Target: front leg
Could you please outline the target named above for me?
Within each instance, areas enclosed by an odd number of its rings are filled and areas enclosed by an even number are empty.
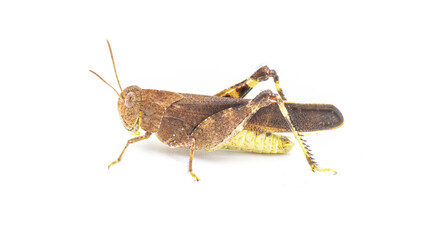
[[[224,90],[216,94],[215,96],[227,97],[236,98],[243,98],[260,82],[268,80],[268,78],[273,77],[277,91],[283,100],[286,100],[282,90],[279,84],[279,78],[275,70],[270,69],[268,66],[264,66],[259,69],[247,79]]]
[[[108,167],[108,169],[112,166],[116,164],[121,161],[122,156],[124,153],[126,149],[129,145],[130,144],[143,140],[148,139],[151,135],[153,133],[149,132],[146,132],[145,135],[133,138],[128,140],[126,145],[120,155],[117,160],[111,163]]]

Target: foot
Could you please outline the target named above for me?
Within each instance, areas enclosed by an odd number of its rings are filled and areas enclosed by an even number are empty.
[[[195,177],[195,181],[199,182],[197,181],[201,180],[191,171],[189,172],[194,179]]]
[[[319,172],[323,172],[332,171],[334,174],[335,176],[337,173],[338,172],[329,168],[321,168],[316,165],[312,165],[311,167],[313,172],[317,171]]]
[[[113,161],[110,165],[109,163],[108,169],[112,166],[118,163],[119,161],[120,160],[115,160],[117,161]]]

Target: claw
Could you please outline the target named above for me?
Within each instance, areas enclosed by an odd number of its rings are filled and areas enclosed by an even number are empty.
[[[191,176],[196,179],[194,180],[197,181],[197,182],[201,180],[191,171],[190,172]]]
[[[332,171],[334,174],[335,176],[337,173],[338,172],[334,170],[329,168],[321,168],[315,165],[313,166],[312,167],[312,171],[315,172],[315,171],[322,172]]]
[[[113,161],[110,165],[109,163],[108,169],[110,169],[110,167],[118,163],[119,161],[120,160],[115,160],[117,161]]]

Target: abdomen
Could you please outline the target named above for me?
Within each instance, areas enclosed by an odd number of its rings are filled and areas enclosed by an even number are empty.
[[[246,130],[242,130],[234,137],[227,142],[222,148],[235,150],[239,150],[258,153],[286,153],[290,151],[294,145],[286,136],[281,135],[272,133],[258,132]]]

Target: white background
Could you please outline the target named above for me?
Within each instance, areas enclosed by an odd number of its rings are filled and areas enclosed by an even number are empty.
[[[184,1],[115,1],[76,1],[69,3],[57,1],[25,1],[0,4],[0,66],[1,86],[0,239],[344,239],[376,239],[380,238],[431,239],[431,195],[430,116],[432,65],[431,7],[428,1],[219,1],[215,3]],[[117,158],[130,135],[122,126],[117,111],[117,97],[113,91],[87,70],[93,69],[117,88],[105,39],[111,40],[121,85],[212,95],[248,77],[260,66],[267,65],[278,71],[282,87],[290,101],[333,103],[344,113],[345,125],[336,130],[307,136],[319,165],[336,169],[338,174],[312,173],[297,143],[291,154],[270,156],[225,150],[195,153],[194,172],[203,180],[195,183],[187,172],[188,150],[167,148],[156,137],[130,146],[121,163],[107,171],[107,165]],[[263,89],[275,89],[271,80],[252,91],[251,98]]]

